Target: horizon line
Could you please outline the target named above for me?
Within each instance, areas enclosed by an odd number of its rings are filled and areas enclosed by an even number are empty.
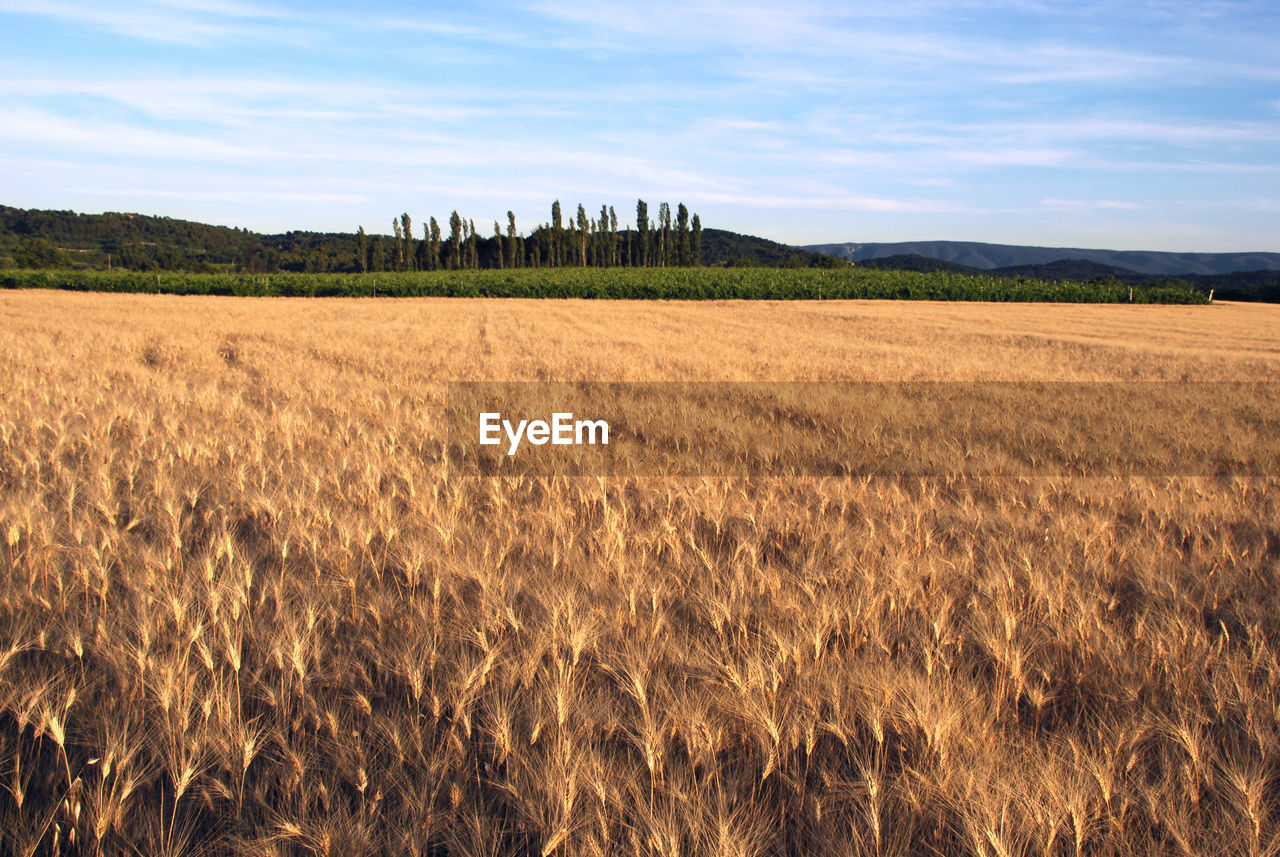
[[[1054,250],[1102,251],[1124,253],[1152,253],[1213,256],[1248,255],[1280,255],[1280,250],[1242,249],[1221,251],[1156,249],[1152,248],[1089,247],[1073,245],[1011,243],[986,239],[950,238],[921,238],[890,240],[845,240],[793,242],[781,240],[753,232],[744,232],[703,223],[702,231],[713,230],[762,239],[781,245],[807,250],[815,247],[849,245],[885,245],[930,243],[969,244]],[[22,211],[70,212],[78,216],[101,216],[112,214],[184,221],[217,228],[236,229],[261,235],[282,235],[294,232],[336,235],[355,235],[364,224],[357,224],[356,228],[338,231],[312,228],[293,227],[282,231],[269,231],[259,228],[200,220],[167,214],[105,209],[101,211],[80,211],[70,208],[27,208],[0,202],[0,206]],[[372,236],[393,237],[392,233],[365,231]],[[635,222],[628,221],[625,228],[635,229]],[[520,235],[531,235],[530,231],[519,231]],[[541,220],[535,228],[548,225]],[[623,228],[620,217],[620,233]],[[690,215],[697,213],[690,210]]]

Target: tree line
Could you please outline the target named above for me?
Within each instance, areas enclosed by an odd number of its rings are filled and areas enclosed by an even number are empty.
[[[585,267],[686,267],[702,265],[702,228],[700,216],[689,212],[684,203],[678,203],[674,211],[668,203],[660,203],[656,219],[651,219],[647,202],[638,199],[634,230],[629,222],[620,226],[615,207],[602,204],[598,216],[591,216],[580,202],[575,215],[566,217],[558,199],[551,205],[551,218],[525,235],[519,231],[514,213],[508,210],[506,226],[494,220],[492,234],[482,234],[474,220],[462,217],[456,210],[449,215],[447,234],[434,216],[422,225],[422,237],[415,238],[413,220],[407,212],[392,220],[392,236],[369,235],[361,225],[356,235],[356,256],[362,272],[395,272],[482,269]]]
[[[196,273],[359,272],[353,234],[294,231],[271,236],[240,228],[212,225],[166,217],[124,213],[81,214],[71,211],[29,210],[0,205],[0,267],[95,270],[180,271]]]
[[[335,273],[568,267],[673,268],[700,266],[843,267],[841,260],[760,238],[701,226],[701,219],[683,204],[650,206],[637,199],[634,218],[607,205],[590,215],[582,204],[574,212],[554,202],[550,218],[525,234],[509,211],[505,223],[493,222],[491,232],[457,213],[445,220],[416,224],[406,214],[396,218],[390,235],[296,231],[274,234],[141,214],[80,214],[70,211],[26,210],[0,205],[0,268],[209,273]]]

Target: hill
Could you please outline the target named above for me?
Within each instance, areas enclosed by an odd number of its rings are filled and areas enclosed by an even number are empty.
[[[1194,275],[1183,278],[1201,292],[1213,291],[1217,299],[1228,300],[1266,302],[1275,303],[1280,302],[1280,270],[1258,270],[1215,275]]]
[[[784,244],[759,237],[718,229],[703,229],[702,259],[704,265],[719,266],[815,267],[840,267],[847,264],[837,256]]]
[[[860,267],[879,270],[897,270],[929,273],[940,272],[962,273],[966,274],[987,273],[973,267],[926,256],[916,253],[908,253],[862,260],[856,263]]]
[[[228,271],[261,272],[289,271],[304,272],[358,272],[356,235],[294,231],[278,234],[263,234],[244,229],[164,217],[129,213],[79,214],[72,211],[29,210],[0,205],[0,266],[65,267],[85,269],[123,268],[132,270],[208,272]],[[22,255],[34,246],[45,254],[39,265],[24,265]]]
[[[29,210],[0,205],[0,266],[159,271],[272,273],[276,272],[353,273],[361,271],[359,237],[353,233],[327,233],[300,231],[272,234],[171,218],[129,213],[79,214],[72,211]],[[712,266],[841,267],[844,260],[757,237],[716,229],[703,229],[701,264]],[[369,270],[390,270],[396,251],[395,238],[368,234],[365,250]],[[511,257],[493,237],[476,237],[477,267],[501,267],[499,259]],[[521,239],[545,251],[540,262],[546,265],[552,240],[544,223]],[[618,231],[618,240],[636,242],[635,233]],[[620,261],[632,258],[631,250],[620,255]],[[588,249],[595,256],[594,242]]]
[[[1103,264],[1083,259],[1063,259],[1045,264],[1018,265],[989,269],[978,268],[916,254],[900,254],[866,259],[855,263],[863,268],[933,273],[938,272],[973,275],[981,274],[1034,280],[1083,283],[1112,280],[1135,286],[1156,287],[1193,288],[1203,293],[1213,292],[1216,299],[1227,300],[1265,302],[1280,302],[1280,270],[1270,269],[1211,274],[1188,274],[1177,276],[1143,273],[1117,266]]]
[[[1108,265],[1084,259],[1061,259],[1047,264],[1031,264],[1010,266],[994,269],[991,273],[1003,276],[1022,277],[1047,280],[1062,280],[1082,282],[1101,277],[1111,276],[1123,280],[1135,279],[1141,281],[1154,275],[1142,274],[1130,269],[1112,265]]]
[[[1149,251],[1121,251],[1101,249],[1061,248],[948,241],[920,241],[916,242],[822,244],[806,245],[804,249],[834,255],[860,264],[872,259],[912,254],[959,264],[987,271],[1025,266],[1047,265],[1065,260],[1081,260],[1140,273],[1166,276],[1226,274],[1241,271],[1280,270],[1280,253],[1265,252],[1215,253],[1192,253]]]

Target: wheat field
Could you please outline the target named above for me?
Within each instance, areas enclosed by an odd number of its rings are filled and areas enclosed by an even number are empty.
[[[1280,484],[1274,476],[782,479],[464,478],[447,474],[440,420],[449,380],[1280,380],[1280,307],[1220,304],[1206,307],[1002,305],[871,302],[695,303],[480,300],[253,299],[3,292],[0,308],[0,853],[18,855],[720,855],[1280,855]]]

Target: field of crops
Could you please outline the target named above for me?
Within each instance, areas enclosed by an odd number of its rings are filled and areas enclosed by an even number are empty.
[[[775,299],[881,299],[1117,303],[1122,302],[1187,304],[1208,303],[1208,296],[1190,289],[1163,287],[1130,287],[1118,284],[1052,282],[955,274],[857,269],[691,268],[645,269],[556,268],[351,275],[333,274],[285,274],[255,275],[64,271],[0,271],[0,288],[51,288],[77,291],[252,296],[510,297],[620,299]]]
[[[790,857],[1108,857],[1221,854],[1272,857],[1280,850],[1280,476],[1231,475],[783,478],[464,477],[449,470],[443,420],[449,381],[1151,381],[1280,381],[1280,307],[857,302],[646,302],[419,299],[295,301],[34,291],[0,294],[0,853],[5,855],[432,855],[436,857]],[[818,442],[830,431],[820,411],[807,429]],[[709,442],[704,457],[738,454]]]

